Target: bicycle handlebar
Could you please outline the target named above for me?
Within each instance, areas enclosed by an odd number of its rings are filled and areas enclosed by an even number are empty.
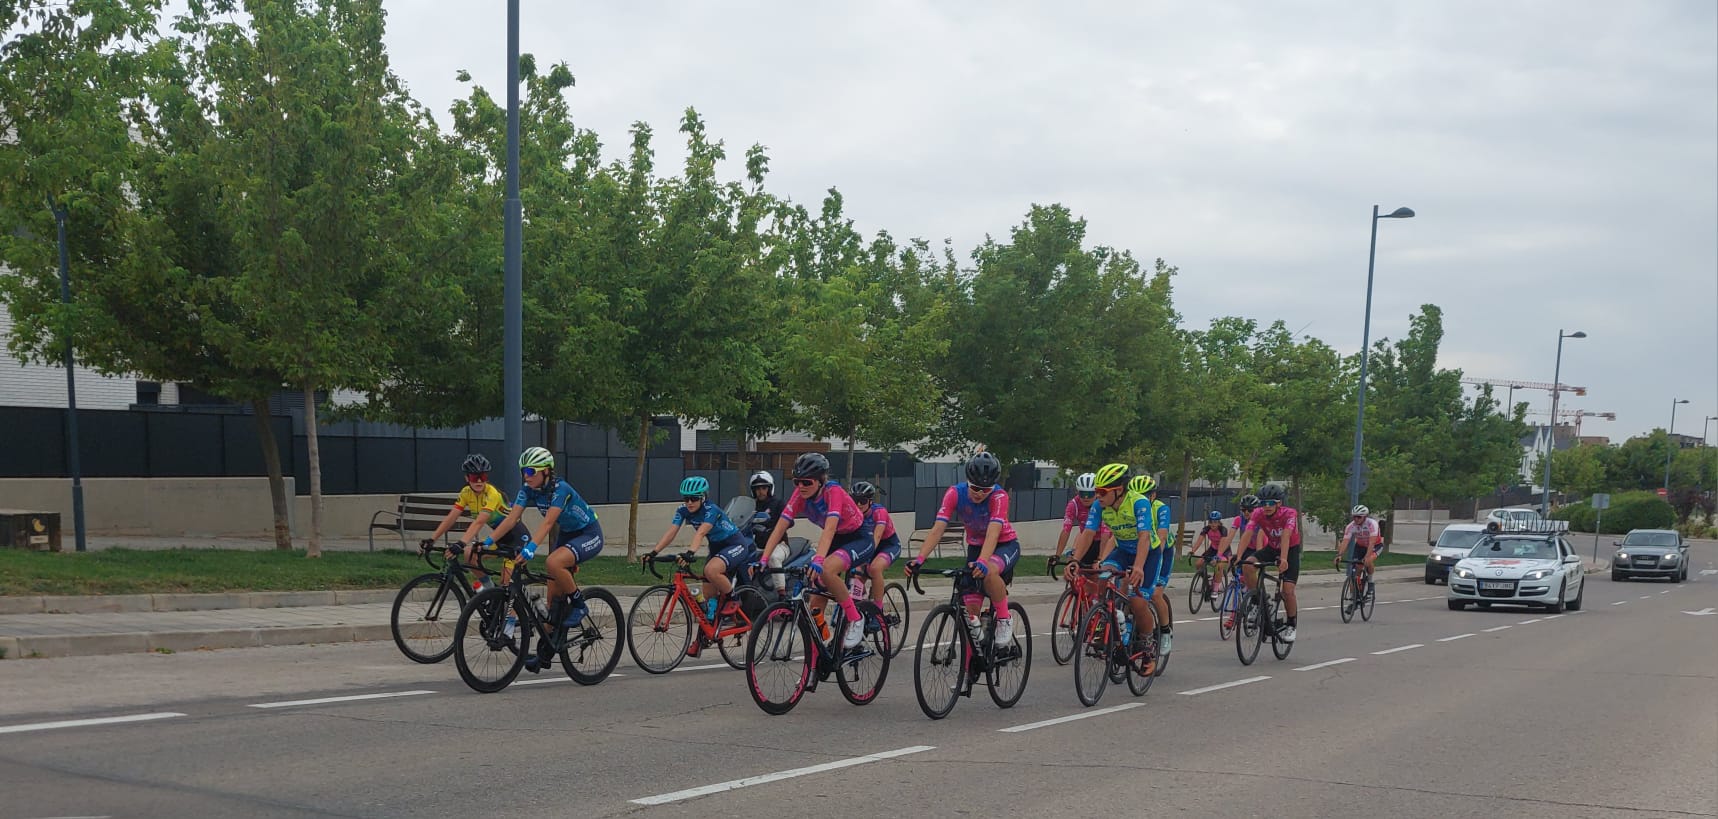
[[[647,553],[641,558],[641,572],[647,571],[658,579],[665,579],[657,570],[655,564],[661,555],[654,553]],[[672,557],[677,563],[677,570],[689,572],[685,567],[691,563],[696,557],[696,551],[689,550]]]

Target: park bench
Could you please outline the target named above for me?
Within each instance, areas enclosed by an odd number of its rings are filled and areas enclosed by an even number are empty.
[[[408,542],[407,532],[433,532],[456,502],[458,496],[454,494],[401,494],[395,508],[380,510],[373,515],[369,528],[369,541],[371,552],[375,549],[375,532],[379,530],[398,532],[403,549],[410,549],[414,545]],[[455,531],[463,531],[463,527],[457,526],[443,537],[444,542],[449,542]]]

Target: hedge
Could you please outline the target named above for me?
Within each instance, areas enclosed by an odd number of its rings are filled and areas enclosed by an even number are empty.
[[[1601,534],[1622,534],[1634,529],[1670,529],[1676,524],[1676,515],[1671,505],[1653,492],[1638,491],[1616,494],[1611,497],[1611,506],[1603,511]],[[1553,510],[1551,517],[1556,520],[1567,520],[1574,531],[1593,532],[1598,512],[1589,502],[1583,501]]]

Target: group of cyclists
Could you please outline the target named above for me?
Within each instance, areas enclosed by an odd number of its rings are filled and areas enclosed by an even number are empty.
[[[845,614],[842,647],[850,649],[861,642],[867,627],[843,578],[851,572],[867,575],[873,603],[882,601],[884,572],[902,556],[901,540],[873,485],[860,480],[850,489],[830,478],[828,457],[813,451],[799,456],[790,469],[792,491],[779,498],[770,472],[756,472],[749,481],[755,511],[749,519],[737,523],[709,499],[710,484],[704,477],[687,477],[680,485],[681,504],[646,559],[654,559],[675,541],[683,527],[692,527],[691,549],[708,551],[704,569],[706,618],[732,617],[738,604],[729,595],[737,582],[764,583],[755,577],[762,568],[803,567],[807,580]],[[490,481],[491,463],[481,454],[468,455],[462,466],[466,481],[452,509],[422,546],[427,550],[469,515],[460,546],[447,551],[479,570],[479,552],[500,546],[519,559],[530,560],[544,543],[550,621],[576,627],[588,613],[575,577],[576,567],[603,552],[603,530],[592,508],[568,482],[556,475],[552,453],[534,446],[519,457],[522,486],[510,504]],[[1157,480],[1120,462],[1077,476],[1074,495],[1066,506],[1057,551],[1070,559],[1065,576],[1069,583],[1090,582],[1080,568],[1106,570],[1119,579],[1134,618],[1159,624],[1159,651],[1166,656],[1172,648],[1173,610],[1166,592],[1176,559],[1171,510],[1159,497]],[[1014,638],[1007,593],[1022,548],[1009,516],[1009,494],[1001,487],[1002,461],[982,447],[964,463],[963,480],[946,489],[924,546],[904,564],[909,577],[920,571],[950,524],[962,527],[972,583],[963,597],[969,620],[975,620],[986,597],[993,607],[997,645]],[[1250,591],[1258,584],[1257,568],[1274,565],[1280,578],[1286,617],[1279,639],[1294,642],[1302,539],[1299,511],[1286,505],[1283,486],[1272,483],[1240,499],[1240,513],[1230,520],[1212,510],[1188,552],[1194,565],[1212,572],[1211,596],[1219,598],[1230,573]],[[1365,506],[1356,506],[1339,542],[1349,543],[1348,559],[1363,562],[1368,576],[1382,545],[1377,524]],[[814,545],[797,555],[788,545],[787,530],[803,518],[822,530]],[[533,533],[519,525],[525,509],[536,508],[543,517]],[[491,530],[478,547],[477,536],[486,525]]]

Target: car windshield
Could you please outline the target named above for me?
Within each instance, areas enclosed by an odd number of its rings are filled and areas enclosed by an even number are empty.
[[[1500,558],[1538,560],[1555,559],[1557,550],[1549,541],[1541,539],[1506,538],[1484,540],[1473,549],[1469,556],[1475,558]]]
[[[1439,536],[1436,546],[1440,548],[1472,548],[1485,533],[1480,531],[1444,530]]]
[[[1624,546],[1647,547],[1677,547],[1677,535],[1666,532],[1635,532],[1629,534],[1623,541]]]

